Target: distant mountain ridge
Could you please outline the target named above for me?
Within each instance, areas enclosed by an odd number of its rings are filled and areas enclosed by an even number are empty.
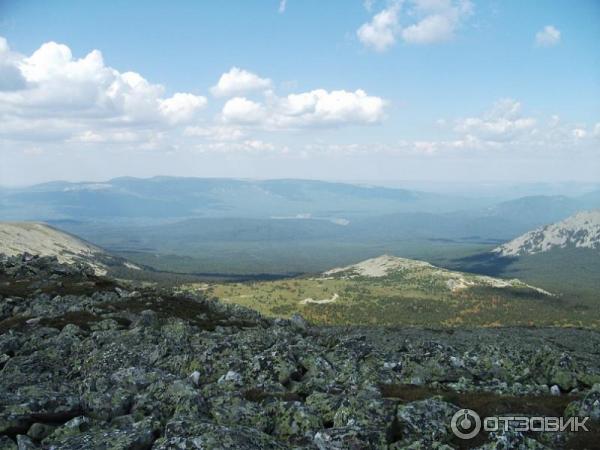
[[[154,220],[212,217],[258,217],[310,215],[316,218],[341,218],[346,219],[367,214],[403,211],[418,211],[434,209],[444,209],[450,200],[441,195],[401,189],[367,186],[310,180],[253,180],[205,178],[155,177],[147,179],[124,177],[101,182],[75,183],[57,181],[23,188],[4,189],[0,191],[0,215],[11,220],[55,220],[64,219],[91,220],[144,218]]]
[[[600,249],[600,209],[580,212],[559,222],[541,227],[535,230],[526,233],[494,249],[493,252],[504,257],[515,257],[546,252],[558,248],[573,247],[577,248]]]
[[[471,252],[489,253],[491,249],[540,226],[562,220],[578,211],[600,208],[600,190],[571,196],[554,195],[528,196],[501,201],[487,197],[464,197],[448,194],[347,183],[292,179],[265,180],[165,177],[141,178],[124,177],[90,182],[52,182],[28,187],[0,189],[0,218],[5,221],[30,221],[43,222],[81,237],[138,264],[169,272],[250,274],[265,273],[281,275],[301,272],[314,273],[385,253],[389,253],[430,260],[463,270],[468,268],[446,260],[458,258]]]

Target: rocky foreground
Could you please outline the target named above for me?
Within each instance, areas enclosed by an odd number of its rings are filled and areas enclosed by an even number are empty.
[[[597,448],[600,413],[600,334],[591,331],[567,329],[501,329],[451,330],[319,328],[309,326],[299,316],[291,320],[269,320],[250,310],[199,297],[185,296],[154,288],[138,289],[97,275],[84,266],[63,266],[54,259],[25,256],[0,258],[0,449],[304,449]],[[450,430],[450,419],[459,408],[472,408],[481,415],[510,415],[591,416],[590,433],[522,433],[513,430],[484,434],[468,441],[457,439]]]

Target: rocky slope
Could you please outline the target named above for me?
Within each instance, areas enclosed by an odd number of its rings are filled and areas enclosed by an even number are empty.
[[[312,449],[593,448],[599,437],[597,430],[580,436],[563,433],[522,433],[512,430],[461,441],[450,432],[450,418],[460,408],[471,407],[483,415],[502,414],[585,415],[600,419],[600,335],[589,330],[541,329],[456,330],[450,333],[414,329],[316,328],[297,316],[287,320],[265,318],[250,310],[201,297],[148,288],[136,290],[97,275],[87,266],[59,264],[55,258],[4,257],[0,259],[0,448],[5,449],[278,449]]]
[[[8,255],[15,255],[23,253],[42,256],[55,256],[59,262],[68,264],[81,263],[88,265],[99,275],[105,275],[110,265],[123,266],[132,269],[139,269],[138,267],[119,258],[113,257],[102,249],[92,244],[67,233],[63,232],[43,223],[25,222],[0,222],[0,253]]]
[[[417,280],[422,284],[442,284],[449,290],[453,292],[474,287],[483,286],[498,288],[520,288],[537,292],[551,297],[552,294],[542,289],[531,286],[516,279],[509,280],[454,271],[441,268],[424,261],[403,258],[387,255],[383,255],[378,257],[369,259],[353,265],[332,269],[323,273],[324,278],[332,276],[346,278],[364,277],[369,278],[381,278],[401,274],[404,280]]]
[[[558,248],[572,247],[594,249],[600,249],[600,210],[593,210],[578,213],[562,221],[549,225],[544,226],[524,234],[507,243],[496,248],[492,251],[502,257],[515,257],[546,252]]]

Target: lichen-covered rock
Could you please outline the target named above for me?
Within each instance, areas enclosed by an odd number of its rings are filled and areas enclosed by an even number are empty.
[[[320,450],[372,449],[387,449],[387,443],[386,436],[383,431],[375,429],[354,427],[345,427],[341,428],[333,428],[319,431],[314,435],[313,440],[314,445]]]
[[[561,329],[456,330],[452,333],[424,329],[342,328],[317,328],[299,320],[269,320],[252,311],[195,295],[185,295],[163,288],[125,285],[74,266],[64,267],[51,258],[0,258],[0,448],[24,448],[63,449],[397,449],[448,449],[453,443],[449,420],[458,407],[468,407],[475,394],[487,396],[488,401],[510,399],[508,408],[531,405],[548,401],[550,386],[559,386],[560,396],[551,397],[549,404],[561,406],[567,415],[600,416],[600,387],[591,384],[600,382],[600,361],[590,356],[599,354],[600,335],[592,331]],[[571,436],[542,434],[528,437],[508,432],[490,436],[485,448],[539,448],[541,441],[549,447],[569,448]]]
[[[55,427],[46,424],[40,423],[33,423],[26,434],[31,438],[36,441],[40,441],[49,435],[53,432]]]
[[[388,446],[388,450],[454,450],[454,447],[440,442],[433,442],[426,440],[416,440],[409,444],[402,442],[397,442],[392,444]]]
[[[157,436],[159,428],[157,423],[153,423],[151,419],[146,420],[118,427],[94,427],[85,432],[71,435],[56,436],[52,436],[45,440],[45,447],[49,450],[54,450],[107,449],[124,449],[141,450],[151,447]]]
[[[592,388],[583,398],[583,399],[571,402],[567,407],[564,414],[565,417],[589,417],[591,421],[600,422],[600,384],[595,384]]]
[[[272,421],[266,409],[258,403],[246,400],[242,395],[229,393],[225,395],[211,397],[209,401],[210,405],[210,415],[214,422],[220,425],[229,426],[235,426],[240,425],[254,428],[262,432],[269,432],[272,427]]]
[[[273,427],[272,434],[284,439],[293,438],[312,438],[314,431],[323,428],[322,420],[314,410],[308,406],[297,401],[289,402],[276,401],[268,405],[267,408],[273,419]]]
[[[478,450],[550,450],[550,448],[535,440],[524,435],[523,433],[510,430],[509,431],[491,432],[489,441],[476,449]]]
[[[288,447],[276,441],[273,437],[252,428],[234,425],[229,427],[206,422],[173,421],[168,423],[165,428],[165,436],[157,440],[153,446],[153,450],[190,449],[213,450],[256,450],[260,449],[271,450],[282,450]]]
[[[37,447],[33,441],[29,436],[25,435],[17,435],[16,439],[17,443],[18,450],[33,450],[37,448]]]
[[[422,441],[426,443],[443,442],[448,442],[453,436],[450,426],[452,417],[459,408],[438,398],[432,398],[424,400],[413,402],[398,407],[396,414],[397,427],[402,438],[402,442],[407,444],[413,441]]]
[[[330,394],[323,392],[314,392],[306,398],[306,404],[319,414],[324,423],[333,425],[336,414],[345,397],[341,395]]]
[[[1,435],[0,438],[0,449],[7,450],[18,450],[18,447],[15,441],[14,441],[7,436],[5,435]]]
[[[369,391],[365,390],[343,399],[333,417],[333,426],[339,428],[349,427],[370,428],[376,428],[387,432],[393,421],[396,406],[395,402],[382,399],[378,391]]]

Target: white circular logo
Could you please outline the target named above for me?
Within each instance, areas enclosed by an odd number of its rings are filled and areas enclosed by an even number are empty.
[[[481,420],[479,415],[474,411],[470,409],[461,409],[455,413],[451,420],[451,429],[456,436],[461,439],[471,439],[477,435],[481,429]]]

